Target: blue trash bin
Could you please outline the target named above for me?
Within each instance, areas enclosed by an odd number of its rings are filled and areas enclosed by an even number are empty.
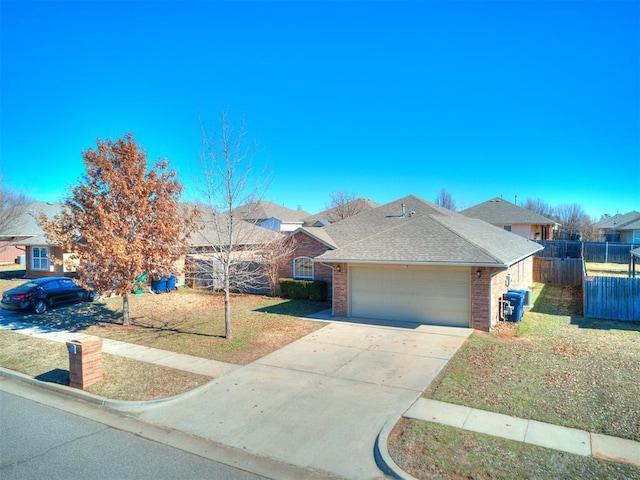
[[[167,289],[167,283],[165,277],[160,277],[162,278],[152,280],[151,287],[152,291],[155,293],[165,293]]]
[[[169,275],[171,276],[167,277],[166,284],[166,290],[170,292],[176,290],[177,276],[175,275]]]
[[[532,305],[531,297],[532,293],[531,290],[521,289],[511,289],[513,290],[509,290],[509,292],[516,292],[521,293],[524,297],[524,301],[523,306],[526,307],[531,307]]]
[[[512,313],[506,315],[506,320],[514,322],[520,322],[523,312],[524,303],[524,299],[525,295],[517,291],[511,290],[504,294],[502,299],[509,301],[512,308]]]

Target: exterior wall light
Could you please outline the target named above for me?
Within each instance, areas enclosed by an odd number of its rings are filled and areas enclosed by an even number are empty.
[[[339,265],[337,265],[336,268],[337,271],[340,272],[341,272],[341,266]]]
[[[479,268],[476,272],[477,277],[480,278],[482,273],[480,269]]]

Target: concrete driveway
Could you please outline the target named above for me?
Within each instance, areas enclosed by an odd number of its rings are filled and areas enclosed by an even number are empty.
[[[419,396],[471,333],[471,329],[413,325],[407,328],[333,322],[329,325],[255,362],[232,371],[218,378],[194,395],[148,408],[138,416],[142,420],[182,431],[260,455],[272,457],[297,466],[318,469],[347,479],[371,479],[384,477],[374,461],[374,445],[378,434],[389,419],[401,415]]]

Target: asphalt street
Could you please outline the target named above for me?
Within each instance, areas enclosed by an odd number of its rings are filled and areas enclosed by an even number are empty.
[[[265,478],[159,443],[142,438],[134,434],[15,395],[0,390],[0,478],[7,480],[45,478],[53,480],[89,478],[93,480],[112,479],[160,480],[167,479],[197,479],[210,478],[230,480],[255,480]]]

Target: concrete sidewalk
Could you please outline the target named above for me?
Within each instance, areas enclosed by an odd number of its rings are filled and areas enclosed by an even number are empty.
[[[198,374],[214,377],[219,377],[239,367],[238,365],[157,349],[104,338],[102,352],[136,360]],[[40,326],[20,321],[10,317],[0,317],[0,328],[25,335],[63,343],[86,336],[85,334]]]
[[[476,409],[428,399],[420,398],[404,413],[403,417],[438,423],[466,430],[495,436],[579,455],[590,456],[607,460],[629,463],[640,467],[640,442],[580,430]]]

